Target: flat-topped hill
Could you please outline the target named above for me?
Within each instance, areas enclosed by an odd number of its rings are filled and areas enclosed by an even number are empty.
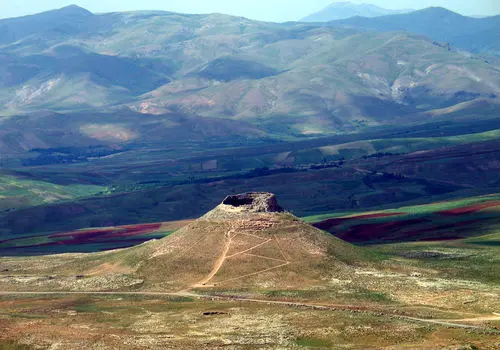
[[[361,249],[356,247],[315,228],[286,212],[280,207],[275,196],[269,193],[247,193],[228,197],[217,207],[196,221],[164,239],[148,244],[148,257],[141,263],[137,272],[149,287],[171,290],[182,289],[219,287],[223,288],[236,287],[269,287],[282,288],[312,285],[329,276],[329,271],[362,259]]]
[[[209,212],[163,239],[153,240],[130,248],[91,254],[74,254],[29,258],[13,270],[18,274],[41,275],[46,277],[30,279],[24,287],[33,284],[40,290],[71,290],[76,291],[131,290],[166,292],[184,292],[197,289],[209,289],[230,290],[234,288],[253,290],[305,289],[327,285],[329,280],[341,278],[348,280],[357,268],[372,265],[369,249],[357,247],[316,228],[285,211],[279,204],[274,194],[263,192],[252,192],[226,197],[222,203]]]

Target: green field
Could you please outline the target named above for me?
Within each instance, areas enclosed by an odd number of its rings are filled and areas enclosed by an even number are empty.
[[[481,203],[495,202],[500,200],[500,194],[492,194],[490,195],[446,201],[421,205],[401,207],[392,209],[366,212],[355,211],[349,212],[328,213],[303,217],[302,219],[307,222],[312,223],[334,218],[339,218],[354,217],[367,214],[391,214],[400,213],[397,218],[407,218],[413,215],[422,215],[436,213],[434,212],[449,210],[463,207]],[[387,220],[382,218],[379,220]]]
[[[478,237],[492,234],[500,231],[500,196],[498,194],[443,202],[378,211],[359,213],[348,213],[326,214],[307,217],[304,219],[319,228],[327,231],[349,242],[360,244],[376,244],[394,242],[417,241],[435,241],[454,240],[472,237]]]
[[[0,175],[0,212],[5,211],[12,211],[21,208],[53,203],[63,201],[69,201],[92,196],[99,194],[100,195],[106,194],[107,188],[102,186],[78,184],[64,185],[57,185],[52,183],[36,180],[25,179],[14,176],[4,175]]]

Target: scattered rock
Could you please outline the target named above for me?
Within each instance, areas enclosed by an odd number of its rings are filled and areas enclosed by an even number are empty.
[[[209,220],[233,220],[258,213],[279,213],[285,211],[279,205],[276,197],[274,194],[265,192],[250,192],[242,194],[232,195],[225,198],[222,203],[213,210],[202,217]]]
[[[202,313],[204,314],[202,315],[207,316],[223,315],[227,315],[227,313],[226,312],[218,311],[207,311]]]
[[[225,198],[222,204],[231,206],[236,207],[240,207],[246,211],[257,212],[282,212],[283,210],[278,204],[277,200],[275,195],[271,193],[259,192],[251,192],[243,194],[232,195]]]
[[[402,256],[406,258],[415,259],[460,259],[471,255],[469,255],[464,254],[447,252],[435,251],[414,251],[412,252],[406,252],[399,254]]]

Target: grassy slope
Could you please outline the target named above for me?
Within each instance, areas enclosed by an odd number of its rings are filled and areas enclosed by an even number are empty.
[[[335,218],[346,218],[369,214],[386,214],[403,213],[403,215],[408,215],[429,214],[438,211],[442,211],[459,208],[475,204],[500,200],[500,194],[491,194],[491,195],[460,199],[414,206],[410,206],[378,211],[372,211],[368,212],[364,211],[350,212],[328,213],[303,217],[303,220],[310,223],[315,223],[323,220]]]
[[[275,159],[276,151],[296,148],[300,149],[284,156],[292,160],[292,164],[306,164],[312,160],[322,161],[321,153],[300,159],[297,155],[304,146],[300,144],[288,144],[266,147],[227,150],[210,154],[200,153],[194,157],[176,160],[172,153],[164,153],[170,159],[162,161],[162,152],[150,163],[146,153],[134,160],[134,151],[106,159],[80,164],[33,168],[33,175],[41,179],[68,184],[78,181],[94,181],[111,187],[110,181],[116,181],[121,187],[112,195],[67,203],[47,205],[2,214],[0,225],[4,234],[15,233],[66,231],[89,227],[98,227],[174,220],[197,217],[213,207],[229,193],[257,190],[275,192],[285,206],[301,216],[349,210],[368,210],[372,208],[387,208],[397,203],[422,203],[451,198],[470,197],[480,194],[495,192],[499,182],[497,157],[499,144],[495,139],[497,131],[493,132],[441,138],[437,138],[430,148],[439,144],[491,139],[484,143],[469,143],[405,155],[347,161],[339,168],[313,170],[221,179],[216,177],[237,173],[249,166],[256,167],[289,162]],[[218,170],[201,170],[202,163],[217,159]],[[390,173],[406,175],[402,178],[390,177]],[[181,157],[189,156],[189,150],[184,150]],[[424,145],[423,138],[418,138],[417,144]],[[65,219],[71,214],[71,222]],[[392,140],[381,140],[390,144]]]
[[[350,143],[332,146],[327,146],[320,148],[323,154],[330,155],[341,155],[348,159],[354,157],[349,155],[348,149],[357,157],[364,155],[368,156],[377,153],[409,153],[443,147],[470,143],[487,141],[500,139],[500,130],[492,130],[487,132],[444,137],[407,138],[395,139],[388,139],[370,140]]]
[[[500,226],[497,226],[493,233],[477,237],[470,238],[452,241],[403,243],[391,244],[372,247],[376,250],[394,257],[405,257],[409,266],[420,267],[431,269],[440,269],[444,278],[465,279],[469,279],[485,283],[496,284],[500,283],[500,277],[498,273],[498,264],[500,264]]]
[[[101,186],[76,184],[64,186],[46,182],[19,178],[14,176],[10,176],[0,175],[0,211],[12,210],[62,201],[69,201],[85,197],[89,197],[106,191],[106,187]]]
[[[332,145],[327,145],[316,148],[308,148],[287,152],[272,154],[244,159],[250,164],[259,164],[260,166],[295,165],[311,163],[318,163],[326,160],[330,161],[344,159],[346,160],[359,158],[383,153],[388,154],[404,154],[450,146],[480,142],[496,141],[500,139],[500,130],[496,129],[484,132],[442,137],[415,137],[401,138],[371,139]],[[232,164],[227,161],[219,163],[221,167],[225,166],[228,167]]]
[[[358,207],[362,209],[417,199],[424,201],[434,194],[453,192],[463,187],[436,182],[432,184],[425,181],[426,175],[413,174],[415,178],[395,179],[369,175],[371,171],[391,163],[393,158],[389,157],[381,160],[372,160],[347,162],[342,168],[297,172],[247,178],[238,178],[202,183],[192,183],[173,186],[169,183],[135,188],[131,192],[76,202],[63,206],[48,206],[33,208],[28,211],[10,213],[4,222],[10,222],[11,228],[17,226],[16,232],[51,231],[68,230],[94,226],[98,227],[131,224],[139,222],[156,222],[197,216],[210,209],[229,193],[260,189],[275,192],[279,195],[286,207],[295,209],[298,215],[305,215],[331,211],[332,207],[341,210]],[[78,178],[78,174],[85,173],[85,179],[99,179],[101,173],[107,173],[110,178],[129,177],[134,175],[134,181],[172,178],[172,162],[142,166],[134,163],[135,170],[129,163],[113,171],[110,167],[97,167],[93,163],[67,167],[55,166],[66,175],[58,178],[65,183],[71,183],[71,179]],[[72,212],[71,227],[52,219],[51,227],[47,227],[37,218],[65,218],[60,214],[67,211]],[[447,150],[442,155],[438,151],[432,161],[444,165],[448,163]],[[495,152],[488,151],[489,158],[484,158],[480,153],[475,159],[482,168],[489,159],[494,159]],[[479,177],[471,191],[484,187],[484,181]],[[192,198],[197,205],[186,208],[185,198]],[[54,175],[50,172],[40,173],[41,178],[50,179]],[[356,165],[368,168],[365,173],[356,170]],[[211,172],[202,173],[198,172],[196,176],[214,176]],[[479,173],[472,168],[470,175]],[[496,172],[490,172],[493,181]],[[395,157],[400,162],[406,158]],[[69,208],[81,208],[76,211]],[[486,164],[495,165],[494,161]],[[460,171],[469,169],[461,167]]]
[[[452,186],[429,183],[423,180],[404,179],[404,180],[376,177],[373,184],[369,186],[364,181],[365,175],[350,167],[286,173],[242,179],[235,179],[203,183],[195,183],[142,190],[61,204],[47,205],[20,210],[2,215],[6,219],[0,225],[3,234],[16,233],[59,231],[95,226],[96,227],[175,220],[196,217],[211,209],[229,194],[251,191],[269,191],[277,194],[284,207],[293,210],[298,216],[328,211],[332,208],[374,207],[391,203],[427,198],[429,196],[452,192],[459,188]],[[72,217],[71,221],[65,220],[65,212]]]

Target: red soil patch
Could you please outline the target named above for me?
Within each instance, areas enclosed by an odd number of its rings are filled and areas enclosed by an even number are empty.
[[[481,220],[470,220],[461,222],[444,224],[439,225],[435,224],[431,226],[418,230],[409,231],[404,233],[410,235],[410,237],[415,236],[424,236],[420,240],[430,241],[443,240],[448,240],[465,238],[469,236],[468,231],[470,230],[470,226],[481,222]],[[460,233],[465,232],[465,235]],[[430,237],[427,235],[433,235]]]
[[[365,224],[353,226],[343,231],[330,230],[329,232],[346,241],[352,243],[363,243],[377,241],[430,241],[451,240],[464,238],[470,236],[470,226],[482,221],[480,220],[473,220],[455,223],[438,224],[427,219],[412,219],[414,220],[399,221],[384,223]],[[427,224],[423,228],[421,224]],[[420,225],[420,228],[414,226]]]
[[[328,231],[341,224],[347,221],[366,219],[370,219],[388,217],[403,215],[405,213],[375,213],[373,214],[365,214],[356,216],[341,218],[328,219],[320,222],[314,223],[313,226],[322,230]]]
[[[350,228],[344,232],[337,233],[336,236],[348,242],[355,243],[367,242],[377,240],[392,240],[398,236],[403,236],[406,238],[413,236],[411,232],[403,232],[405,228],[411,225],[415,225],[428,222],[426,219],[412,219],[414,220],[399,221],[377,224],[364,224],[355,226]],[[331,231],[330,231],[332,233],[336,233]]]
[[[52,238],[69,237],[80,236],[84,236],[101,235],[113,232],[119,228],[101,228],[99,229],[89,229],[74,231],[63,233],[59,233],[53,234],[48,237]]]
[[[56,243],[65,244],[78,244],[98,241],[102,242],[106,240],[112,240],[113,238],[138,236],[152,233],[158,231],[161,227],[163,223],[154,223],[152,224],[143,224],[123,226],[112,228],[106,228],[82,230],[63,233],[59,233],[48,236],[51,238],[56,238],[71,237],[71,239],[58,242]]]
[[[127,237],[131,236],[142,235],[152,233],[157,231],[161,228],[162,224],[160,223],[155,223],[151,224],[143,224],[133,225],[121,227],[119,228],[121,232],[116,232],[111,235],[108,235],[108,237]]]
[[[110,246],[102,247],[98,250],[109,250],[119,248],[128,247],[140,244],[146,241],[145,239],[127,239],[118,241],[116,240],[100,240],[102,239],[94,240],[71,239],[69,240],[65,240],[46,243],[41,244],[37,245],[29,245],[20,247],[10,248],[13,249],[18,249],[20,250],[28,248],[38,248],[58,246],[66,246],[88,244],[100,244],[104,245],[106,244],[110,244]]]
[[[489,208],[494,207],[500,206],[500,201],[491,201],[493,202],[482,203],[478,203],[473,205],[452,209],[438,212],[439,215],[451,216],[455,216],[469,214],[474,213],[481,210]]]

